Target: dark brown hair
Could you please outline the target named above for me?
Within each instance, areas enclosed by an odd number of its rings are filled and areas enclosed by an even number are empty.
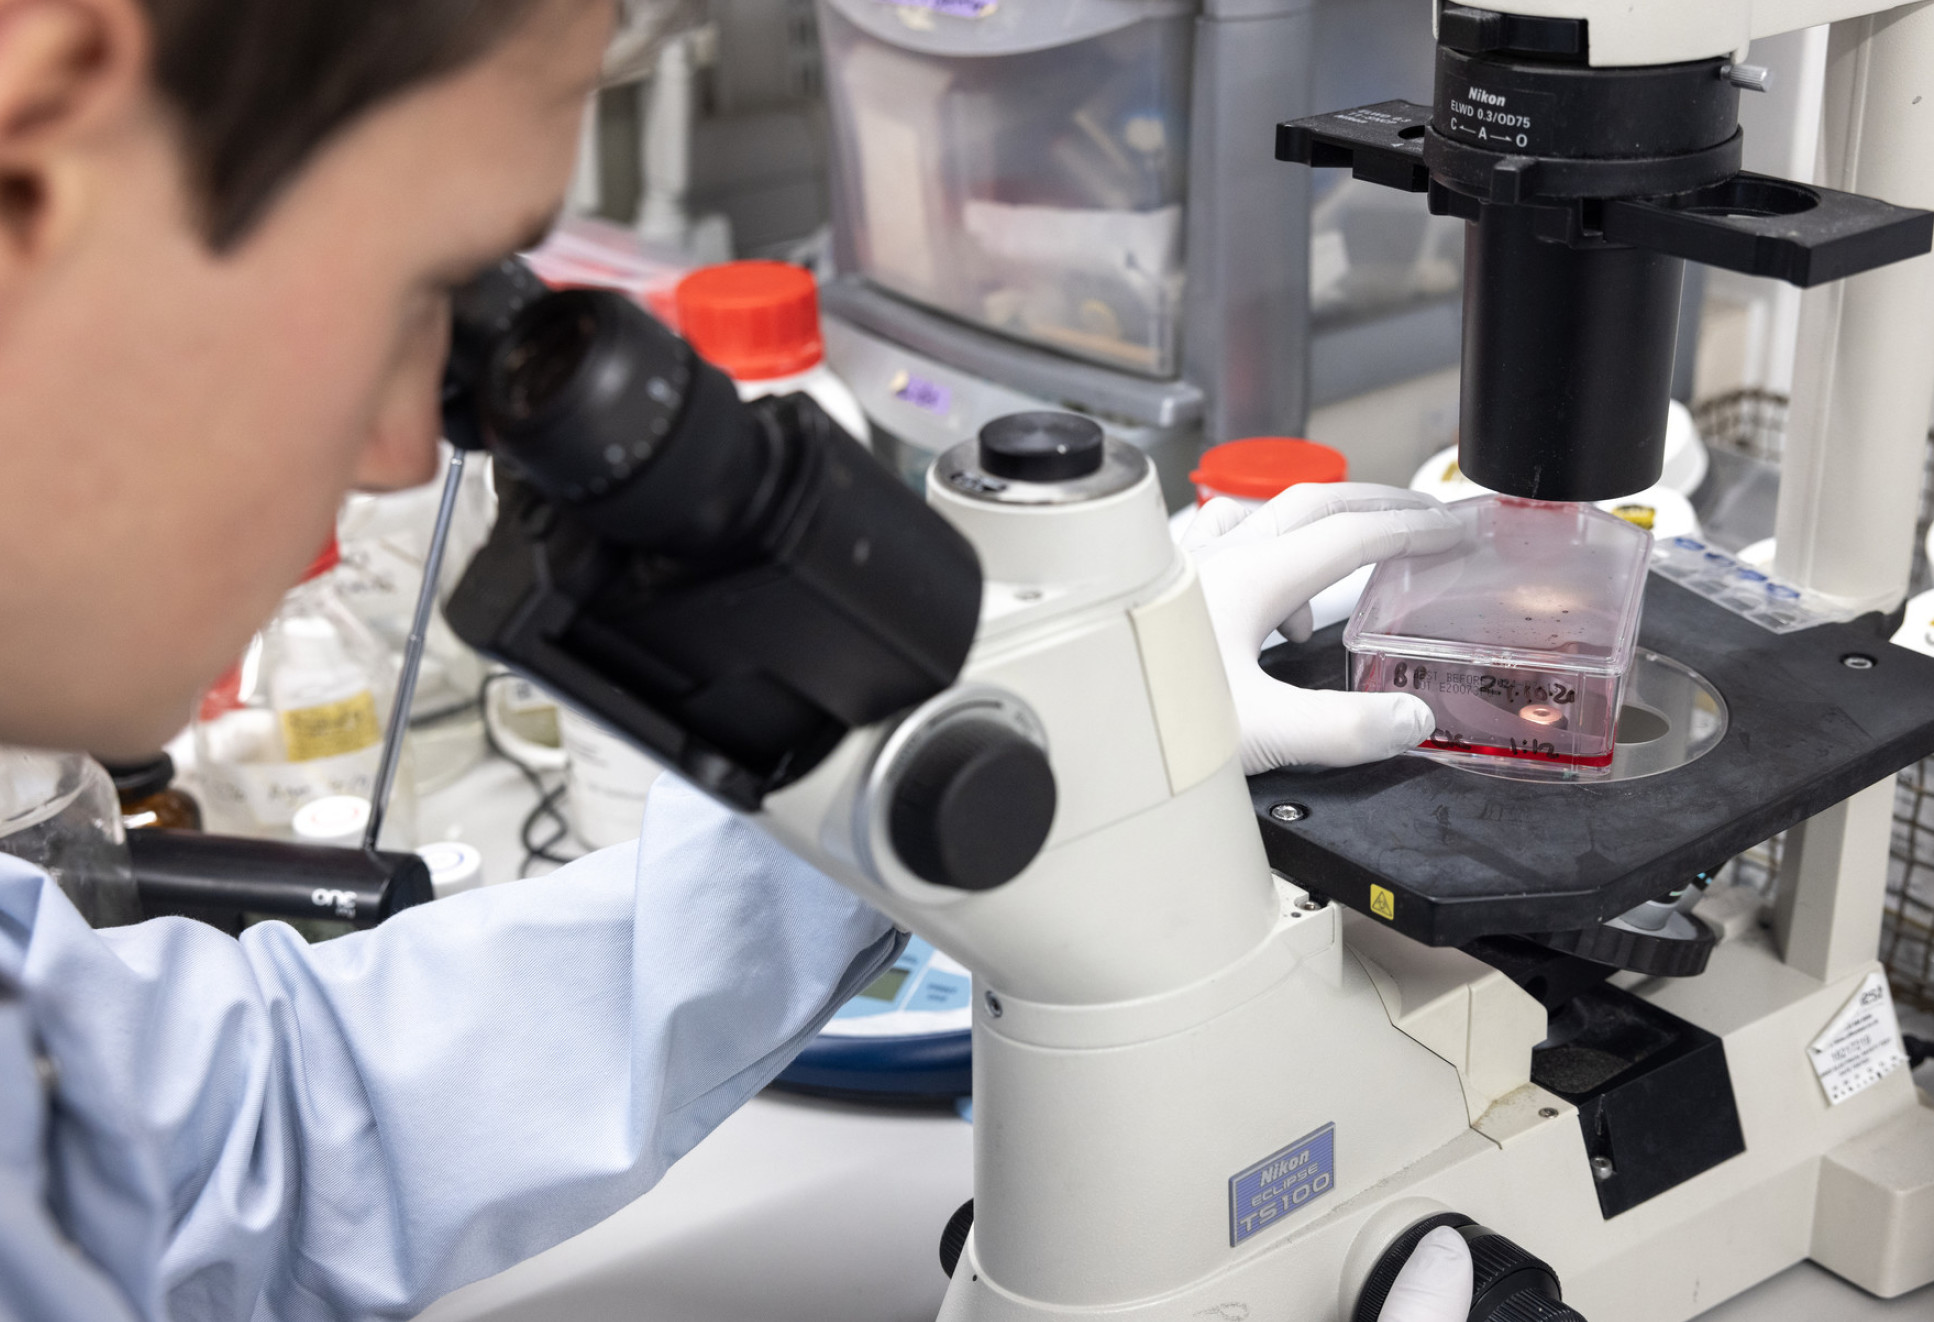
[[[155,27],[154,77],[158,91],[180,118],[191,181],[202,204],[207,238],[218,251],[237,244],[327,138],[374,106],[414,86],[462,68],[483,56],[514,31],[542,0],[144,0]]]

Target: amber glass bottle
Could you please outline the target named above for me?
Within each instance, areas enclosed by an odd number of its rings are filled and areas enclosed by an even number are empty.
[[[151,760],[127,765],[106,765],[120,800],[124,825],[129,829],[149,828],[200,831],[203,825],[200,805],[189,793],[173,786],[175,768],[172,758],[165,752]]]

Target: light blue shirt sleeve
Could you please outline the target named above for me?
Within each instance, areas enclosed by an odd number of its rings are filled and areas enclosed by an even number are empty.
[[[548,877],[469,893],[400,914],[380,928],[311,947],[280,923],[252,927],[239,942],[186,919],[95,933],[40,873],[0,857],[0,979],[19,988],[28,1032],[59,1073],[41,1144],[0,1140],[0,1316],[99,1318],[104,1284],[141,1320],[408,1318],[439,1296],[539,1252],[622,1208],[783,1067],[842,1003],[896,957],[902,938],[871,908],[687,786],[666,778],[652,793],[640,842],[589,857]],[[0,1012],[0,1116],[22,1109],[33,1069]],[[78,1250],[47,1253],[48,1223]],[[66,1296],[84,1311],[46,1313],[39,1304]]]

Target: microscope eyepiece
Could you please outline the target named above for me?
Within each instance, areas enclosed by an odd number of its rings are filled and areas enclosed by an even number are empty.
[[[809,770],[850,729],[876,722],[942,691],[960,671],[978,624],[981,572],[970,544],[802,394],[741,402],[735,384],[629,298],[606,289],[541,293],[499,272],[459,301],[457,335],[470,347],[487,338],[488,355],[451,358],[473,366],[446,386],[446,415],[478,432],[497,462],[501,513],[495,530],[445,608],[454,630],[481,651],[528,673],[718,795],[745,808]]]
[[[577,378],[596,340],[597,326],[595,314],[588,308],[546,302],[535,307],[521,337],[509,343],[498,382],[499,416],[519,423],[527,422],[550,406]]]
[[[612,495],[648,466],[675,437],[699,366],[689,347],[628,299],[610,291],[574,290],[543,296],[520,311],[495,349],[482,391],[482,417],[493,450],[545,495],[568,505],[582,506]]]

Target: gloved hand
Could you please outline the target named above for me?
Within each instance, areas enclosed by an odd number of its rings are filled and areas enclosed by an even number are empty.
[[[1424,701],[1410,694],[1363,694],[1299,689],[1265,676],[1256,661],[1264,641],[1275,628],[1294,641],[1305,641],[1311,633],[1310,598],[1362,566],[1396,556],[1441,552],[1458,544],[1461,526],[1434,498],[1406,490],[1366,484],[1340,483],[1296,485],[1253,514],[1231,499],[1217,498],[1203,506],[1181,541],[1197,563],[1239,717],[1244,774],[1252,775],[1284,765],[1345,766],[1388,758],[1423,741],[1434,727],[1434,718]]]
[[[1468,1245],[1454,1229],[1440,1226],[1423,1237],[1401,1270],[1379,1314],[1379,1322],[1466,1322],[1473,1300],[1473,1265]]]

